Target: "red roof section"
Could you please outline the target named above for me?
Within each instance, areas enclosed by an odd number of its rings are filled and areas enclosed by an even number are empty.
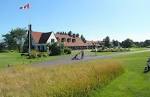
[[[32,32],[32,36],[33,40],[35,43],[39,43],[40,39],[40,38],[42,34],[41,32]]]
[[[68,38],[77,40],[74,42],[66,42],[68,41],[62,43],[64,43],[64,46],[70,47],[79,46],[86,46],[86,42],[85,44],[81,39],[82,38],[70,36],[66,34],[55,34],[56,38],[60,38],[58,39],[62,40],[60,39],[65,38],[67,41]],[[60,40],[60,42],[61,42],[61,41]]]

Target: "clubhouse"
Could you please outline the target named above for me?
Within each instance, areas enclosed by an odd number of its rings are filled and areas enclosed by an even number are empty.
[[[71,35],[65,34],[67,33],[57,32],[56,34],[52,32],[40,32],[32,31],[32,47],[37,50],[42,51],[46,51],[47,49],[47,44],[51,44],[55,42],[59,42],[64,44],[64,46],[70,48],[74,50],[83,49],[92,49],[96,47],[100,47],[101,46],[99,41],[88,41],[84,42],[79,36],[80,35],[75,34]]]

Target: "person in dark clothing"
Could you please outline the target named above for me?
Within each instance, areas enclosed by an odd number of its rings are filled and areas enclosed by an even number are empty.
[[[85,58],[84,57],[84,51],[82,49],[81,54],[81,59]]]
[[[150,57],[147,62],[147,65],[149,71],[150,69]]]
[[[78,55],[80,54],[78,53],[71,59],[74,60],[79,60]]]

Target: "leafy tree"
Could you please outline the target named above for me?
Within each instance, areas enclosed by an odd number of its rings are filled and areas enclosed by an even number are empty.
[[[5,44],[6,44],[9,50],[17,50],[17,48],[19,52],[20,52],[23,46],[24,41],[26,37],[26,34],[27,30],[25,29],[19,28],[15,28],[17,29],[13,29],[8,33],[4,35],[3,34]]]
[[[142,47],[143,46],[143,42],[133,42],[133,47]]]
[[[14,39],[13,36],[12,36],[9,34],[5,34],[4,36],[3,34],[5,44],[6,44],[8,50],[13,50],[17,49],[17,44]]]
[[[6,44],[3,42],[1,42],[0,45],[0,52],[1,52],[5,51],[6,47]]]
[[[76,36],[76,34],[71,35],[75,38]]]
[[[107,37],[103,39],[104,45],[104,46],[109,48],[111,46],[110,41],[110,39],[108,35]]]
[[[86,43],[86,40],[84,36],[82,34],[81,36],[81,40],[85,43]]]
[[[118,40],[112,40],[112,43],[114,47],[118,47],[119,45],[120,44]]]
[[[70,36],[72,36],[73,32],[72,34],[72,31],[69,31],[68,34]]]
[[[122,47],[127,48],[128,48],[132,47],[133,43],[133,40],[132,40],[128,38],[129,39],[127,39],[123,41],[122,42]]]
[[[77,32],[76,37],[79,37],[79,34]]]
[[[150,46],[150,40],[145,40],[143,44],[144,47],[146,47]]]

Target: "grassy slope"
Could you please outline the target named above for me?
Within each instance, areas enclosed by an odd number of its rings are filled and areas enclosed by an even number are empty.
[[[132,55],[124,56],[116,58],[114,59],[118,59],[123,62],[122,63],[125,68],[125,73],[121,76],[115,80],[110,84],[106,87],[102,89],[100,89],[95,92],[95,91],[91,93],[91,97],[150,97],[150,73],[144,74],[143,71],[144,67],[146,64],[147,59],[150,55],[150,52],[146,52],[144,53],[134,54]]]

